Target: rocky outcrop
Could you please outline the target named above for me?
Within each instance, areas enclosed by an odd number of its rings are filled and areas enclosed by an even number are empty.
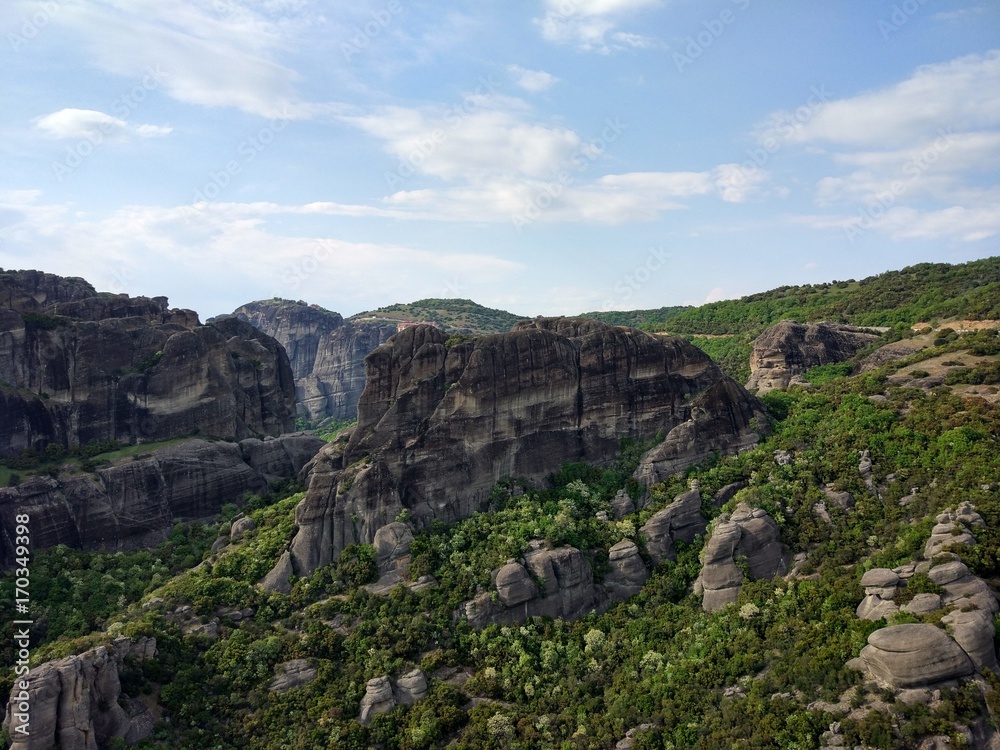
[[[697,489],[692,489],[678,497],[671,503],[653,515],[640,530],[645,540],[646,550],[655,565],[664,560],[676,560],[675,541],[681,541],[689,545],[697,535],[703,534],[707,526],[707,520],[701,513],[701,495]]]
[[[799,376],[812,367],[849,360],[861,349],[881,337],[877,331],[831,322],[804,324],[785,319],[767,329],[754,341],[750,362],[751,376],[746,388],[761,393],[778,388],[784,388],[795,382],[803,382]]]
[[[662,339],[586,319],[536,319],[518,324],[510,333],[493,335],[447,347],[444,334],[430,326],[407,327],[367,358],[367,385],[359,404],[359,421],[348,437],[323,449],[310,465],[310,489],[295,513],[299,528],[290,550],[296,573],[304,576],[333,560],[349,543],[373,541],[375,532],[407,508],[417,529],[435,519],[453,523],[482,508],[498,479],[513,476],[539,482],[566,461],[608,462],[617,455],[621,436],[649,439],[662,432],[667,437],[646,464],[650,478],[713,453],[733,451],[758,439],[755,427],[765,422],[761,405],[721,372],[707,356],[681,338]]]
[[[719,516],[702,552],[703,566],[695,585],[695,593],[703,595],[703,610],[711,612],[720,610],[727,605],[737,601],[745,575],[736,562],[743,559],[752,579],[771,579],[787,572],[777,524],[765,511],[740,503],[730,517],[725,513]]]
[[[858,658],[848,664],[892,688],[929,687],[941,682],[967,676],[984,669],[997,670],[998,664],[995,643],[994,617],[1000,610],[996,595],[984,580],[971,573],[966,565],[944,550],[951,547],[976,544],[967,527],[983,525],[984,521],[972,505],[966,501],[954,509],[947,509],[937,517],[938,524],[925,548],[926,561],[908,564],[894,570],[871,569],[860,580],[867,594],[856,612],[862,619],[877,620],[901,610],[918,615],[945,610],[940,621],[945,629],[929,624],[891,626],[874,632]],[[921,593],[899,608],[894,601],[915,573],[925,573],[931,582],[941,587],[943,593]],[[947,535],[947,545],[940,541]]]
[[[6,305],[0,311],[0,455],[11,455],[54,442],[70,448],[92,440],[153,441],[193,434],[240,439],[289,432],[294,428],[294,383],[285,352],[274,339],[236,318],[202,326],[192,311],[169,309],[166,297],[146,298],[96,293],[86,282],[27,271],[0,273],[0,288]]]
[[[305,686],[315,681],[318,672],[309,659],[295,659],[276,666],[276,675],[268,687],[269,691],[280,693],[284,693],[296,688]]]
[[[639,553],[639,549],[635,543],[627,539],[619,542],[610,548],[608,554],[608,561],[610,569],[604,576],[603,584],[611,601],[621,601],[629,598],[639,592],[649,576],[649,572]]]
[[[974,665],[965,652],[945,631],[933,625],[921,623],[909,623],[880,629],[874,632],[868,637],[868,645],[862,649],[860,658],[869,674],[884,684],[901,689],[926,686],[971,675],[974,671]]]
[[[387,321],[357,322],[343,319],[340,314],[300,302],[275,300],[252,302],[234,311],[234,316],[249,323],[279,341],[288,353],[295,381],[298,414],[311,422],[319,422],[329,417],[350,421],[357,417],[357,404],[366,383],[365,357],[397,332],[397,323]]]
[[[388,675],[370,679],[366,685],[366,692],[362,699],[358,721],[366,726],[374,715],[389,712],[398,705],[411,706],[427,697],[428,687],[426,677],[420,669],[415,669],[398,678],[394,686]]]
[[[32,546],[36,551],[62,543],[75,548],[122,550],[147,546],[163,540],[176,520],[206,519],[217,514],[226,503],[239,502],[244,494],[264,491],[275,477],[271,472],[281,470],[280,476],[293,476],[325,442],[311,436],[289,435],[262,442],[256,440],[241,444],[195,439],[157,450],[143,458],[122,461],[91,473],[64,473],[55,478],[48,476],[31,477],[15,488],[0,488],[0,563],[9,564],[12,555],[16,514],[29,512],[32,518]]]
[[[135,641],[122,637],[109,646],[101,646],[78,655],[44,663],[16,681],[11,692],[4,723],[12,739],[11,750],[98,750],[115,737],[123,738],[126,743],[133,744],[151,735],[153,723],[150,713],[139,701],[128,700],[121,692],[120,669],[128,657],[139,661],[155,657],[156,647],[155,639],[142,638]]]

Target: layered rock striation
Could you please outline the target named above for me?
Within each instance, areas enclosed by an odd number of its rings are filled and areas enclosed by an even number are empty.
[[[730,452],[756,441],[766,420],[761,404],[728,378],[705,354],[682,339],[663,339],[585,319],[541,318],[517,324],[512,331],[446,347],[444,334],[430,326],[412,326],[399,333],[367,358],[367,385],[359,403],[358,424],[347,437],[324,448],[311,463],[309,490],[296,511],[298,530],[282,566],[302,576],[332,561],[349,543],[367,543],[405,507],[418,527],[437,519],[452,523],[482,508],[498,479],[514,476],[538,482],[567,461],[610,462],[617,454],[622,436],[648,440],[659,434],[667,436],[646,464],[646,477],[683,467],[716,451]]]
[[[44,663],[15,681],[7,707],[4,725],[13,740],[9,750],[96,750],[107,747],[112,738],[121,738],[128,744],[135,744],[151,735],[155,719],[149,709],[135,698],[129,699],[121,693],[120,670],[128,658],[140,661],[155,657],[156,643],[154,639],[144,637],[134,641],[122,637],[109,646],[101,646],[78,655]],[[25,732],[17,729],[26,725]]]
[[[324,444],[323,440],[307,435],[288,435],[263,441],[252,438],[238,443],[194,439],[151,452],[146,457],[128,460],[89,473],[64,473],[56,477],[34,476],[17,487],[0,488],[0,564],[11,563],[16,515],[28,512],[32,519],[32,547],[37,550],[61,544],[77,548],[126,549],[140,547],[162,541],[177,520],[203,519],[216,515],[226,503],[238,502],[245,493],[264,491],[275,478],[294,476]]]
[[[192,434],[239,439],[290,432],[294,427],[294,384],[288,359],[278,341],[247,324],[233,318],[210,325],[200,325],[196,313],[168,308],[168,299],[99,293],[81,279],[59,277],[34,271],[0,272],[0,456],[16,454],[28,448],[39,449],[52,442],[71,447],[93,440],[152,441]]]
[[[861,349],[879,338],[880,334],[875,330],[829,322],[804,324],[784,319],[766,330],[754,342],[750,360],[751,376],[746,388],[761,393],[803,382],[800,377],[806,370],[816,366],[848,360]]]
[[[294,377],[298,415],[314,423],[330,417],[342,420],[351,420],[357,417],[357,405],[366,382],[365,357],[397,332],[397,323],[388,321],[356,322],[345,319],[337,313],[300,302],[276,300],[251,302],[234,311],[234,316],[249,323],[279,341],[288,353]]]

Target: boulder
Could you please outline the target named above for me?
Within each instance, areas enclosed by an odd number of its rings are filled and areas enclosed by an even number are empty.
[[[924,687],[971,675],[974,671],[974,665],[966,653],[944,630],[928,624],[903,624],[877,630],[868,637],[868,644],[861,652],[860,659],[867,671],[880,682],[892,688],[900,689]]]
[[[994,643],[995,629],[992,612],[977,609],[968,611],[954,610],[945,615],[942,619],[955,642],[966,652],[977,670],[989,669],[995,672],[998,668],[997,664],[996,649]]]
[[[361,702],[358,720],[361,724],[367,725],[373,716],[378,714],[387,713],[395,708],[396,704],[391,683],[388,675],[370,679],[366,684],[366,691]]]
[[[276,675],[268,687],[269,691],[280,693],[285,693],[292,689],[304,686],[313,682],[317,676],[317,669],[311,663],[309,659],[295,659],[275,666]]]
[[[701,512],[701,496],[697,489],[692,489],[676,497],[674,501],[652,516],[640,529],[645,541],[647,551],[655,565],[662,561],[676,559],[675,541],[679,540],[690,544],[697,535],[704,533],[708,523]]]
[[[911,601],[901,606],[900,609],[915,615],[921,615],[936,611],[942,607],[942,598],[939,594],[929,593],[921,593],[915,595]]]
[[[725,514],[720,516],[705,545],[702,555],[702,569],[696,582],[696,592],[703,595],[702,607],[706,611],[718,611],[728,604],[736,601],[740,592],[744,575],[736,563],[737,558],[745,558],[750,575],[755,579],[771,579],[787,571],[777,525],[761,508],[752,509],[742,502],[730,517]]]
[[[610,548],[608,555],[608,559],[610,570],[605,574],[603,584],[610,598],[614,601],[624,600],[636,594],[641,590],[649,575],[648,569],[640,556],[638,547],[633,541],[625,539],[619,542]]]
[[[397,705],[410,706],[427,697],[428,686],[425,674],[419,669],[414,669],[398,678],[394,692],[394,698]]]
[[[496,575],[495,584],[501,603],[507,607],[512,607],[535,598],[538,594],[538,588],[532,580],[524,566],[517,562],[511,561],[501,568]],[[554,583],[554,579],[550,584]]]
[[[620,489],[616,494],[612,501],[612,514],[616,520],[620,520],[636,511],[636,506],[630,495],[624,489]]]
[[[246,533],[256,528],[255,520],[248,516],[244,516],[234,520],[231,525],[230,536],[230,542],[235,543]]]

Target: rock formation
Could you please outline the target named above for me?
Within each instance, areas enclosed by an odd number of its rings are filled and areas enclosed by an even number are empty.
[[[312,422],[319,422],[328,417],[350,421],[357,417],[357,405],[366,382],[365,357],[397,332],[397,324],[389,321],[355,322],[343,319],[339,314],[300,302],[276,300],[251,302],[234,311],[234,316],[251,324],[279,341],[287,352],[294,375],[297,407],[300,416]]]
[[[871,634],[867,645],[849,665],[868,674],[881,683],[897,689],[932,686],[938,683],[967,676],[984,669],[997,670],[994,617],[1000,610],[1000,604],[990,586],[951,554],[943,551],[943,547],[976,544],[967,527],[983,525],[984,521],[971,504],[964,502],[955,509],[947,509],[937,517],[938,524],[925,548],[926,561],[902,566],[894,570],[874,569],[867,571],[861,579],[867,595],[858,608],[858,617],[877,620],[901,610],[918,615],[945,610],[941,620],[946,630],[931,624],[909,624],[886,627]],[[928,578],[943,589],[944,594],[926,593],[915,595],[910,602],[899,608],[893,601],[912,576],[918,572],[927,574]],[[942,541],[947,534],[946,546]]]
[[[16,514],[28,512],[32,518],[32,547],[37,550],[61,544],[77,548],[121,550],[140,547],[162,541],[177,520],[205,519],[216,515],[225,503],[238,502],[245,493],[264,491],[276,476],[293,476],[326,443],[318,438],[301,435],[289,435],[264,441],[250,439],[237,443],[194,439],[151,452],[147,457],[121,461],[92,473],[63,473],[57,478],[35,475],[16,487],[0,489],[0,562],[8,565],[12,554]]]
[[[294,572],[303,576],[332,561],[349,543],[373,541],[375,532],[407,507],[417,528],[437,518],[449,523],[466,517],[482,507],[498,479],[513,476],[539,482],[566,461],[609,462],[617,453],[621,436],[649,439],[662,432],[667,437],[644,461],[648,478],[686,466],[717,451],[729,452],[754,442],[765,419],[761,404],[723,374],[707,356],[681,338],[663,339],[589,320],[541,318],[517,324],[510,333],[487,336],[446,348],[444,334],[429,325],[408,327],[369,355],[367,384],[359,404],[359,422],[349,435],[323,449],[310,465],[309,493],[295,512],[299,529],[289,551]]]
[[[276,665],[276,675],[268,689],[273,692],[284,693],[290,690],[310,684],[316,679],[318,672],[309,659],[296,659]]]
[[[737,559],[744,558],[750,575],[754,579],[770,579],[787,572],[777,524],[766,512],[758,508],[752,509],[741,502],[731,516],[723,514],[718,518],[702,552],[703,566],[695,585],[695,593],[703,595],[703,610],[716,612],[729,604],[737,601],[745,574],[737,564]]]
[[[123,738],[130,745],[152,734],[153,721],[149,710],[139,702],[126,700],[121,691],[119,672],[126,659],[145,660],[156,655],[155,639],[141,638],[135,641],[122,637],[109,646],[101,646],[78,655],[45,663],[31,670],[26,677],[16,680],[9,699],[4,725],[12,737],[11,750],[97,750],[115,737]],[[25,723],[22,708],[29,705],[27,733],[16,730]]]
[[[671,503],[653,515],[640,530],[645,540],[647,551],[654,564],[667,560],[676,560],[675,542],[680,541],[690,544],[698,534],[703,534],[707,526],[707,521],[701,511],[701,497],[698,489],[692,489],[678,497]]]
[[[547,542],[537,541],[531,543],[531,549],[518,560],[510,560],[492,575],[493,585],[490,590],[463,604],[457,614],[466,618],[474,627],[481,628],[491,623],[514,624],[533,616],[548,616],[553,618],[576,619],[590,612],[602,612],[614,601],[624,600],[641,589],[649,574],[634,542],[625,539],[612,547],[609,553],[610,570],[601,585],[594,582],[591,565],[583,553],[571,546],[553,548]]]
[[[398,705],[411,706],[427,697],[428,687],[426,677],[420,669],[415,669],[397,678],[395,686],[387,675],[369,680],[366,685],[366,693],[362,699],[358,721],[366,726],[374,715],[389,712]]]
[[[192,434],[239,439],[290,432],[294,426],[294,385],[286,354],[276,340],[235,318],[203,327],[193,311],[169,309],[167,299],[100,294],[82,279],[66,279],[34,271],[0,272],[0,383],[0,455],[11,455],[54,442],[70,448],[93,440],[152,441]]]
[[[803,324],[788,320],[783,320],[764,331],[754,342],[750,360],[751,376],[746,388],[761,393],[778,388],[784,388],[795,382],[804,382],[798,376],[814,366],[844,361],[854,356],[856,352],[879,338],[880,334],[872,330],[830,322]]]

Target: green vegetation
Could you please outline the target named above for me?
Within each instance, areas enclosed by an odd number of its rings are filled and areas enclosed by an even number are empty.
[[[25,312],[22,316],[27,331],[47,331],[70,325],[70,319],[60,316],[37,313]]]
[[[831,363],[814,367],[805,372],[803,376],[806,381],[814,385],[820,385],[836,379],[846,377],[850,375],[853,369],[853,365],[849,362],[842,362],[838,363]]]
[[[410,576],[434,575],[439,586],[416,593],[401,587],[381,598],[358,587],[375,577],[374,551],[367,545],[351,547],[332,565],[296,582],[289,596],[264,594],[253,585],[271,567],[294,532],[294,508],[302,494],[249,504],[258,527],[240,544],[170,579],[166,576],[194,563],[217,530],[174,532],[170,553],[72,553],[62,548],[38,557],[53,584],[32,595],[49,626],[38,659],[94,643],[72,639],[103,625],[118,634],[156,634],[160,656],[128,673],[127,691],[155,690],[171,721],[160,725],[149,747],[223,748],[437,748],[608,748],[639,723],[655,725],[636,741],[640,748],[813,748],[835,716],[810,706],[819,699],[834,702],[850,689],[858,706],[872,690],[845,666],[879,624],[856,619],[860,575],[870,567],[899,565],[919,556],[937,511],[964,498],[972,501],[987,520],[976,546],[961,555],[968,565],[987,579],[1000,577],[1000,497],[988,487],[1000,476],[1000,405],[960,398],[942,387],[931,392],[887,384],[886,376],[906,362],[852,378],[830,366],[809,372],[815,386],[772,392],[763,397],[775,421],[774,434],[754,450],[696,467],[652,489],[648,506],[619,522],[597,519],[619,488],[641,495],[629,476],[646,445],[624,442],[619,462],[606,468],[566,464],[542,490],[509,480],[498,485],[484,511],[451,526],[436,524],[416,537]],[[676,561],[660,564],[639,596],[571,623],[534,617],[522,625],[488,627],[478,633],[452,615],[459,605],[490,584],[490,571],[523,552],[532,539],[575,545],[589,556],[597,578],[606,570],[606,549],[623,537],[643,542],[636,531],[651,514],[682,491],[696,477],[707,512],[714,515],[742,501],[764,508],[777,520],[790,553],[809,552],[802,579],[746,582],[736,606],[707,615],[691,591],[702,541],[681,548]],[[954,724],[983,710],[979,689],[945,690],[935,708],[892,705],[841,725],[850,744],[881,748],[914,747],[927,732],[954,733]],[[429,697],[412,708],[397,708],[364,727],[355,721],[367,679],[384,674],[397,676],[418,665],[432,677]],[[218,640],[183,635],[173,611],[183,603],[205,620],[224,607],[253,607],[255,616],[237,623],[221,619]],[[319,669],[315,683],[280,696],[266,690],[276,665],[293,658],[311,658]],[[858,502],[849,512],[831,508],[829,525],[811,512],[827,482],[852,493]],[[869,449],[881,495],[869,493],[857,471],[858,451]],[[719,488],[739,479],[748,485],[722,510],[707,502]],[[938,590],[925,575],[914,579],[911,593]],[[772,453],[777,449],[792,451],[793,461],[779,467]],[[905,508],[897,502],[913,485],[923,488]],[[132,605],[141,595],[165,600],[147,608]],[[465,684],[444,681],[456,671],[473,675]],[[91,602],[72,597],[83,585],[94,592]]]
[[[362,322],[370,318],[404,321],[437,323],[444,331],[449,333],[477,335],[506,332],[523,317],[502,310],[485,307],[467,299],[443,299],[431,298],[416,301],[408,304],[398,303],[352,316],[351,321]]]

